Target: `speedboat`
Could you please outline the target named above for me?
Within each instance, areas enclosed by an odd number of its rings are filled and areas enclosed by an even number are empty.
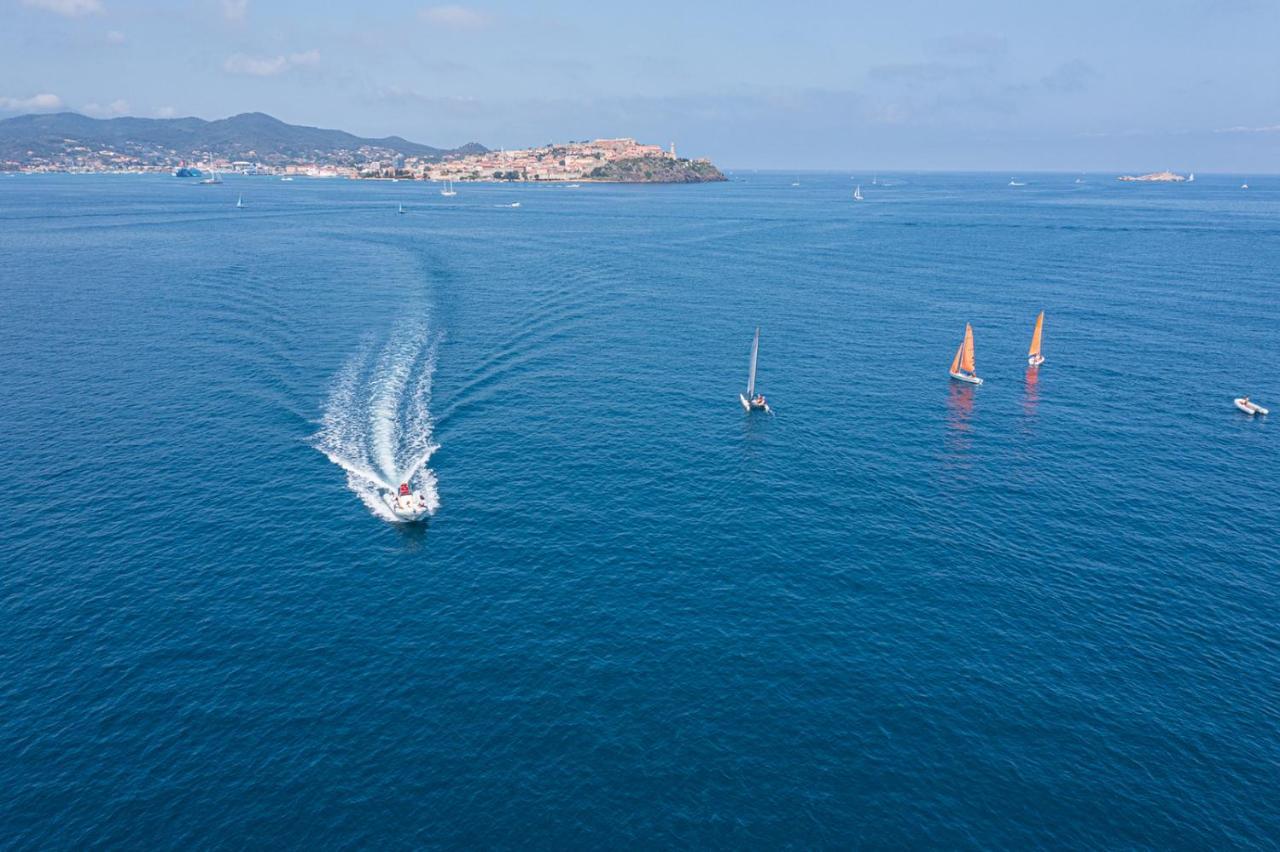
[[[1255,403],[1250,401],[1248,397],[1243,397],[1234,399],[1234,403],[1237,408],[1243,412],[1252,416],[1258,414],[1267,415],[1269,410]]]
[[[429,508],[425,497],[418,491],[412,491],[407,483],[401,483],[396,494],[384,490],[381,496],[391,512],[399,519],[406,522],[415,522],[420,520],[428,514]]]

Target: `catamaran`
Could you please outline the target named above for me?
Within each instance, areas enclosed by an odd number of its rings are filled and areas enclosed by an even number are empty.
[[[858,201],[863,201],[864,198],[861,192],[861,185],[859,184],[855,189],[853,193],[853,200]]]
[[[389,490],[382,490],[382,499],[389,509],[398,519],[408,522],[414,522],[420,520],[428,514],[429,508],[425,498],[420,491],[411,491],[408,483],[400,483],[398,492],[394,494]]]
[[[440,194],[445,197],[451,197],[456,196],[456,192],[453,188],[452,181],[447,179],[445,188],[441,190]]]
[[[1041,343],[1044,318],[1044,311],[1042,310],[1038,316],[1035,325],[1032,339],[1028,354],[1028,364],[1033,367],[1041,365],[1045,360],[1041,353]]]
[[[983,380],[975,374],[974,340],[971,325],[967,323],[963,342],[958,349],[951,364],[949,374],[953,379],[978,385],[982,384]]]
[[[748,412],[755,410],[762,410],[770,414],[770,409],[763,394],[756,393],[755,388],[760,332],[759,326],[755,331],[751,352],[748,382],[745,394],[740,393],[739,398],[744,409]]]

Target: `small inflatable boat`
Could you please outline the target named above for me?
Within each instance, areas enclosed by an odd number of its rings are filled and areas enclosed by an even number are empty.
[[[1236,398],[1234,401],[1235,406],[1244,413],[1251,415],[1261,414],[1262,415],[1267,415],[1269,410],[1251,401],[1246,397],[1244,398]]]

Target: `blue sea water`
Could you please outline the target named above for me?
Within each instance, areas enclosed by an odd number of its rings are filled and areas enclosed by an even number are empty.
[[[1206,175],[1186,186],[1121,185],[1104,175],[1034,175],[1015,188],[1001,175],[895,174],[853,204],[850,174],[740,174],[727,184],[695,186],[464,186],[449,200],[428,185],[230,177],[214,188],[166,177],[0,177],[0,845],[18,848],[816,847],[1073,848],[1273,848],[1280,833],[1280,431],[1231,407],[1241,393],[1280,409],[1280,180]],[[431,496],[436,513],[422,526],[388,523],[368,482],[405,477]],[[762,326],[759,381],[776,414],[747,416],[738,405],[754,326]],[[974,324],[981,388],[951,383],[945,372],[967,322]],[[1038,310],[1046,310],[1045,366],[1028,372],[1025,351]]]

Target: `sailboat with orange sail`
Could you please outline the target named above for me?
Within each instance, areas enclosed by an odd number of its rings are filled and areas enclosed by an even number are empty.
[[[966,322],[965,336],[952,361],[949,374],[953,379],[981,386],[983,380],[975,374],[974,338],[971,325]]]
[[[1041,365],[1045,360],[1041,353],[1041,346],[1044,317],[1043,309],[1038,316],[1035,325],[1032,339],[1028,354],[1028,365],[1035,367]]]

